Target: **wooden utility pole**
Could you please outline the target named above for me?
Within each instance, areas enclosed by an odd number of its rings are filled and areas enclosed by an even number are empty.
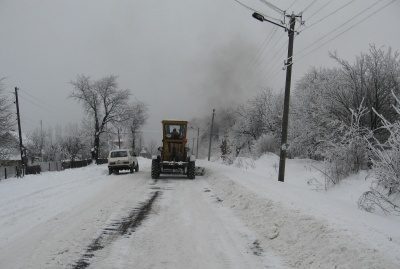
[[[208,161],[210,161],[211,147],[212,141],[213,129],[214,117],[215,113],[215,109],[213,109],[212,119],[211,126],[210,137],[209,146]]]
[[[278,177],[278,181],[284,182],[285,172],[285,165],[287,153],[287,139],[288,129],[289,115],[290,93],[291,84],[292,66],[292,60],[294,40],[294,34],[295,24],[296,18],[294,14],[290,15],[290,28],[288,31],[289,38],[288,51],[288,56],[286,64],[286,81],[285,86],[284,107],[282,123],[282,132],[280,152],[279,172]]]
[[[41,162],[43,162],[43,133],[42,118],[40,121],[41,128],[41,132],[40,133],[41,139],[40,152]]]
[[[196,160],[198,158],[198,154],[199,140],[199,128],[198,126],[197,138],[197,142],[196,155]]]
[[[288,149],[287,141],[288,127],[289,115],[290,93],[291,81],[292,67],[293,45],[294,41],[295,25],[296,17],[301,17],[301,15],[294,15],[294,13],[291,15],[284,15],[290,18],[290,27],[289,29],[283,25],[281,25],[264,18],[264,16],[256,12],[252,16],[256,19],[260,21],[266,21],[283,28],[287,31],[289,36],[288,55],[287,61],[285,62],[286,68],[286,82],[285,87],[284,108],[282,122],[281,144],[280,151],[280,159],[279,168],[278,181],[284,182],[285,170],[285,164],[287,153],[287,147]],[[302,20],[300,24],[303,24]]]
[[[21,159],[21,163],[23,169],[24,164],[23,151],[22,134],[21,130],[20,115],[19,108],[18,93],[18,89],[19,88],[15,87],[16,104],[17,112],[17,118],[19,134],[20,151]]]

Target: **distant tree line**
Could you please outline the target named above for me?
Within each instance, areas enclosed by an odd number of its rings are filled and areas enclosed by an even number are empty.
[[[65,160],[74,161],[92,158],[98,163],[99,158],[107,158],[108,151],[114,146],[109,140],[115,140],[119,133],[123,139],[129,139],[129,143],[124,145],[140,152],[136,142],[141,133],[141,129],[148,119],[148,107],[144,102],[137,100],[130,101],[131,91],[118,89],[117,76],[108,76],[97,80],[93,80],[86,76],[80,74],[75,81],[71,81],[72,89],[69,97],[81,103],[85,112],[81,124],[73,124],[50,126],[44,129],[38,128],[27,134],[27,140],[23,142],[27,157],[32,162]],[[5,92],[5,88],[0,79],[0,134],[0,161],[9,157],[12,151],[19,152],[18,138],[9,134],[16,124],[12,102]]]

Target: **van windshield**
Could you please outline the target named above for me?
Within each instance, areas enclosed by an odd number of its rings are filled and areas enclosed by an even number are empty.
[[[115,152],[111,152],[111,158],[123,157],[127,157],[128,156],[127,151],[113,151]]]

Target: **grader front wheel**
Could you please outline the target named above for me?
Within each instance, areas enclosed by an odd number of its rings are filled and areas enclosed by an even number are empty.
[[[187,177],[190,179],[195,179],[195,163],[194,161],[190,161],[187,168]]]
[[[159,161],[155,159],[153,159],[152,162],[151,171],[151,175],[152,179],[158,179],[160,175],[160,172]]]

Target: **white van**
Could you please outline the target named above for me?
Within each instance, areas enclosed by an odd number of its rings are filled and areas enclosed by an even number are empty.
[[[124,149],[119,149],[117,150],[113,150],[109,152],[108,163],[109,174],[115,173],[118,174],[120,170],[130,170],[130,173],[133,173],[134,169],[137,173],[139,170],[139,165],[137,160],[136,155],[132,150]]]

